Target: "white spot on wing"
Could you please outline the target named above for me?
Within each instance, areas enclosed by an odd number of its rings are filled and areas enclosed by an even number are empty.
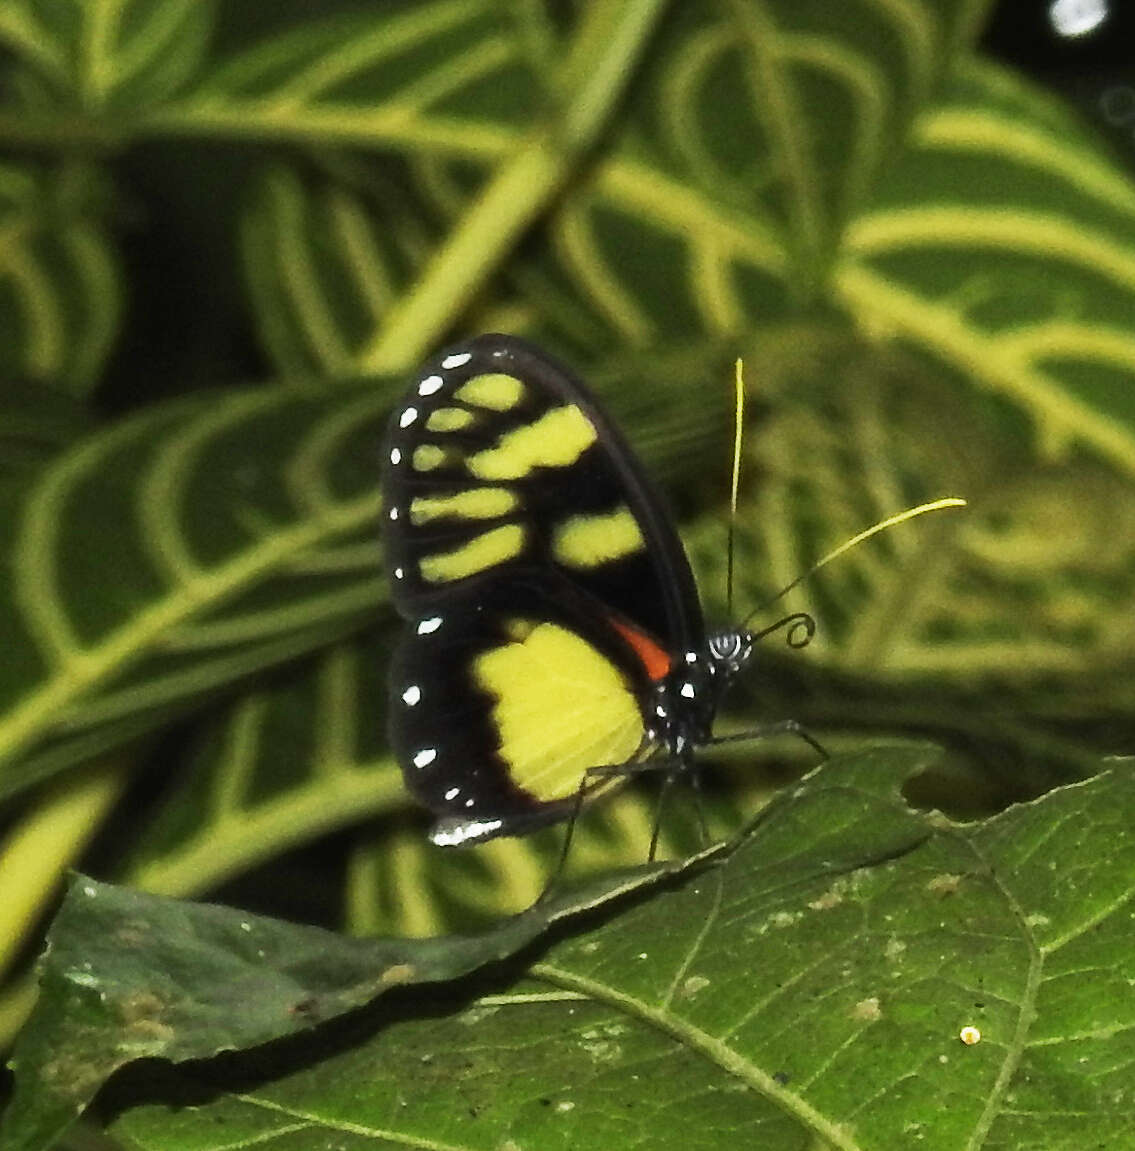
[[[463,366],[470,361],[472,357],[471,353],[465,352],[463,353],[458,353],[445,357],[442,361],[442,367],[448,370],[458,368]]]
[[[691,699],[695,698],[695,689],[693,683],[687,682],[682,684],[680,691],[681,696],[687,699]]]
[[[418,410],[411,406],[403,410],[399,419],[399,426],[404,429],[414,423],[418,416]]]
[[[402,693],[401,697],[404,703],[408,706],[414,706],[421,700],[421,690],[418,685],[414,684],[407,687]]]
[[[396,465],[400,463],[402,459],[402,454],[399,448],[395,447],[390,451],[389,458],[391,464]]]
[[[399,516],[399,510],[396,506],[389,509],[388,518],[392,521],[398,520]]]
[[[460,794],[460,788],[456,787],[452,787],[445,792],[444,795],[445,800],[451,801]]]
[[[397,580],[403,580],[405,573],[403,567],[396,567],[393,571],[393,577]]]
[[[440,820],[429,833],[430,840],[437,846],[459,846],[467,842],[488,837],[500,829],[503,821],[499,818],[486,820],[472,820],[448,819]]]
[[[415,767],[421,769],[426,767],[435,761],[437,757],[437,748],[424,748],[415,753],[412,760]]]
[[[440,627],[442,622],[442,618],[437,616],[420,620],[416,629],[418,635],[423,635],[430,634],[437,631]]]
[[[443,380],[441,376],[435,374],[424,378],[419,384],[418,390],[418,394],[423,397],[431,395],[440,390],[443,385]]]

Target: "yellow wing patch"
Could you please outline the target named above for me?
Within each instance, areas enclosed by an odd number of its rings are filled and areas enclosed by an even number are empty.
[[[472,475],[485,480],[513,480],[522,478],[537,466],[564,467],[575,462],[596,440],[595,429],[578,407],[568,405],[550,410],[537,420],[502,435],[493,448],[476,453],[469,458],[467,466]]]
[[[412,460],[412,466],[417,471],[430,471],[442,466],[446,462],[447,454],[443,449],[435,445],[423,444],[414,449]]]
[[[524,544],[524,531],[519,525],[509,524],[484,532],[460,547],[450,551],[424,556],[419,565],[421,576],[427,582],[440,583],[458,580],[472,575],[515,558],[522,552]]]
[[[645,545],[636,520],[628,508],[623,506],[610,513],[572,516],[557,527],[553,535],[552,548],[556,559],[567,566],[582,569],[595,567],[638,551]]]
[[[525,391],[523,383],[517,377],[502,373],[487,373],[471,377],[455,393],[456,398],[472,405],[498,411],[506,411],[517,405],[524,397]]]
[[[419,497],[412,499],[410,506],[410,521],[416,525],[446,517],[470,520],[488,519],[507,514],[518,506],[517,497],[509,490],[502,488],[472,488],[455,492],[447,496]]]
[[[458,408],[438,408],[431,413],[426,422],[426,430],[433,432],[447,432],[465,429],[473,424],[475,419],[472,413]]]
[[[473,664],[474,680],[494,697],[493,720],[500,737],[500,753],[517,784],[542,801],[574,795],[587,767],[624,763],[634,758],[642,746],[645,731],[638,703],[618,668],[577,634],[554,623],[519,620],[507,628],[512,640],[480,656]]]

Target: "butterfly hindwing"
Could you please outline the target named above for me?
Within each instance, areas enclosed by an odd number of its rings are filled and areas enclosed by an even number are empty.
[[[391,672],[391,732],[395,750],[413,794],[437,815],[474,821],[503,820],[512,831],[560,818],[569,810],[582,777],[589,767],[632,761],[648,748],[641,703],[649,687],[638,657],[597,608],[565,584],[548,588],[501,578],[476,604],[457,601],[449,610],[417,620],[401,645]]]
[[[507,833],[563,816],[587,767],[625,763],[648,751],[647,702],[652,683],[668,673],[674,654],[701,646],[705,632],[691,572],[672,523],[624,441],[580,382],[542,353],[514,337],[484,336],[442,355],[421,373],[409,398],[392,416],[384,470],[387,563],[395,606],[410,623],[391,676],[391,736],[410,788],[435,814],[501,826],[477,835]]]

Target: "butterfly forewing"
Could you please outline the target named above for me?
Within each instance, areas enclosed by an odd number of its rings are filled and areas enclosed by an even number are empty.
[[[674,654],[701,647],[705,635],[692,574],[670,520],[624,441],[580,383],[545,355],[514,337],[484,336],[442,355],[421,373],[407,400],[392,416],[384,473],[385,541],[394,603],[410,624],[391,676],[391,738],[413,792],[437,814],[482,821],[489,834],[510,833],[563,815],[587,767],[625,763],[649,750],[644,710],[651,683],[668,673]]]
[[[396,606],[409,619],[483,583],[528,568],[540,581],[551,568],[651,635],[668,651],[682,650],[702,639],[703,628],[694,580],[671,522],[618,431],[603,417],[583,385],[537,350],[513,337],[482,336],[424,369],[413,392],[392,420],[385,471],[386,543]]]

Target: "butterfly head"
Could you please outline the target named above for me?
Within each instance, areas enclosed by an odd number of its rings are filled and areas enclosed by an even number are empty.
[[[751,657],[754,643],[754,636],[746,629],[735,628],[711,633],[707,638],[707,652],[709,657],[718,668],[718,672],[728,679],[743,669]]]
[[[752,654],[753,638],[746,630],[733,630],[710,634],[703,650],[689,650],[674,663],[672,671],[656,683],[652,711],[651,738],[667,747],[673,755],[680,757],[689,750],[712,739],[713,721],[721,698],[730,681],[746,664]]]

